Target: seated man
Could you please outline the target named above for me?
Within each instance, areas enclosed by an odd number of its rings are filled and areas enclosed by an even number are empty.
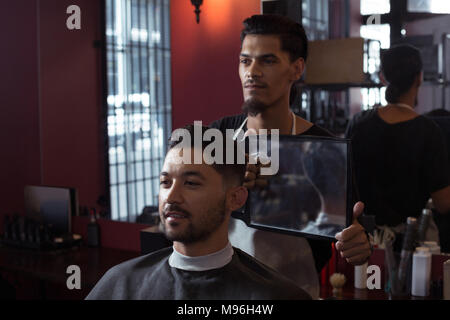
[[[245,164],[206,164],[204,158],[200,164],[193,164],[194,154],[198,151],[203,153],[207,144],[202,141],[202,148],[194,147],[193,141],[186,146],[184,141],[171,141],[160,176],[159,207],[162,228],[167,238],[173,241],[173,247],[163,249],[122,263],[110,269],[95,286],[85,299],[311,299],[308,294],[288,280],[242,251],[232,247],[228,239],[228,228],[231,212],[243,206],[248,196],[248,190],[242,186],[245,170]],[[186,131],[194,138],[194,126],[188,126]],[[226,155],[228,145],[224,142],[222,146]],[[203,132],[209,128],[202,127]]]

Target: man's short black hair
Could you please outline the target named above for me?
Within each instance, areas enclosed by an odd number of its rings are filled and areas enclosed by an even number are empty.
[[[223,137],[222,146],[224,160],[223,158],[223,164],[212,163],[214,164],[210,165],[221,175],[224,181],[237,181],[241,185],[243,184],[245,175],[246,165],[245,163],[241,164],[238,163],[238,146],[236,141],[226,141],[233,138],[227,137],[225,133],[221,131]],[[195,125],[190,124],[182,128],[188,131],[191,137],[191,142],[190,147],[194,149],[194,129]],[[182,136],[177,140],[169,139],[168,147],[168,151],[175,147],[182,142]],[[233,152],[234,156],[232,164],[227,164],[225,160],[226,158],[226,153]],[[202,151],[206,150],[204,149],[213,141],[202,141]],[[205,131],[212,128],[201,126],[201,134],[203,138]]]
[[[304,29],[302,25],[285,16],[272,14],[264,14],[262,15],[254,15],[248,18],[243,21],[244,28],[241,32],[241,45],[247,35],[274,35],[280,37],[281,45],[281,49],[289,53],[291,61],[292,62],[301,57],[306,63],[308,52],[308,40]]]

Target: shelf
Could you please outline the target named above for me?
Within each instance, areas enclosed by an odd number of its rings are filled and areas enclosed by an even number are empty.
[[[376,83],[368,82],[366,83],[351,83],[329,84],[310,84],[302,83],[298,85],[299,90],[300,89],[315,90],[338,91],[345,90],[345,89],[352,88],[380,88],[385,87],[385,85],[381,83]]]

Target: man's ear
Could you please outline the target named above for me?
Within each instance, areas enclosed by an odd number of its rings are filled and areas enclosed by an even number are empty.
[[[300,79],[303,74],[306,64],[304,59],[300,57],[291,64],[292,68],[292,79],[290,80],[296,81]]]
[[[238,186],[230,188],[227,193],[227,208],[232,211],[236,210],[244,206],[248,197],[248,192],[247,188],[241,185],[242,186]]]

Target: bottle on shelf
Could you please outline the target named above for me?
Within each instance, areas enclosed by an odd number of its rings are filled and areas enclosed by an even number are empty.
[[[92,247],[96,247],[100,246],[100,228],[98,223],[97,222],[97,217],[95,208],[92,208],[90,212],[90,221],[88,224],[87,229],[87,242],[88,246]]]
[[[412,274],[411,295],[416,296],[425,297],[429,295],[430,289],[431,267],[432,260],[431,255],[429,248],[423,247],[417,247],[413,255],[412,268]]]

